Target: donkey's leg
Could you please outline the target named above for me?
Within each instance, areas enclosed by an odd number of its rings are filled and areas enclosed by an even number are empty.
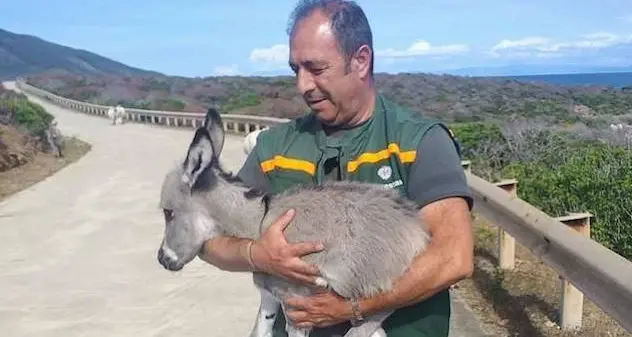
[[[286,309],[285,305],[281,302],[282,310],[282,311],[285,316],[286,325],[285,327],[288,337],[309,337],[310,334],[312,329],[310,328],[300,328],[293,326],[289,323],[290,321],[286,314],[285,315]]]
[[[387,337],[387,335],[384,329],[380,327],[380,328],[373,333],[370,337]]]
[[[269,292],[261,287],[257,287],[261,296],[261,300],[259,310],[254,327],[249,337],[272,337],[274,324],[276,316],[280,307],[280,302]]]
[[[309,337],[311,330],[310,328],[300,328],[293,326],[288,323],[287,322],[287,315],[286,318],[286,330],[288,337]]]
[[[300,328],[294,327],[288,324],[286,324],[286,331],[288,335],[288,337],[309,337],[309,335],[311,331],[311,329],[307,328]]]
[[[362,325],[355,327],[350,328],[344,336],[345,337],[385,337],[387,336],[385,332],[381,326],[384,320],[391,315],[394,311],[390,311],[386,312],[381,312],[367,318],[367,319]]]

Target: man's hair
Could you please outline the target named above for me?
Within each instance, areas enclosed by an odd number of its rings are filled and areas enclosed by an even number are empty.
[[[349,63],[355,52],[363,45],[368,45],[372,52],[369,72],[372,77],[373,75],[374,55],[373,50],[373,42],[371,29],[367,18],[361,7],[353,1],[345,0],[301,0],[296,6],[291,15],[287,31],[288,35],[291,35],[297,23],[317,10],[321,11],[327,16],[337,42],[338,48],[343,55],[345,60],[345,66],[348,70]]]

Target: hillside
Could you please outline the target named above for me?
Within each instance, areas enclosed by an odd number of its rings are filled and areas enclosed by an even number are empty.
[[[446,75],[405,74],[376,74],[376,81],[380,92],[397,103],[429,116],[436,116],[450,122],[502,120],[513,117],[535,118],[550,123],[577,123],[604,126],[611,122],[629,123],[632,119],[632,91],[630,87],[618,88],[603,86],[563,86],[541,83],[532,83],[503,78],[481,78]],[[66,97],[105,105],[120,104],[129,107],[163,110],[203,112],[210,104],[219,104],[223,113],[250,114],[290,118],[303,114],[307,108],[295,87],[295,80],[290,77],[223,77],[189,78],[160,76],[144,77],[122,76],[85,76],[47,73],[27,78],[30,83]]]
[[[34,36],[15,33],[0,29],[0,79],[8,79],[52,70],[63,73],[101,75],[131,75],[138,76],[159,75],[159,73],[132,67],[116,61],[109,59],[88,51],[72,48],[44,40]]]

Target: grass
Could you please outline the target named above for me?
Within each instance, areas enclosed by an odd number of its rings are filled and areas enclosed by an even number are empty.
[[[576,331],[563,331],[559,328],[561,283],[557,273],[532,254],[524,247],[516,242],[516,268],[510,272],[498,269],[497,240],[497,227],[490,225],[483,219],[477,218],[474,223],[476,241],[475,246],[475,270],[472,278],[462,281],[457,285],[459,294],[477,315],[484,329],[498,336],[553,337],[615,337],[632,337],[631,333],[625,331],[615,320],[605,313],[585,296],[584,300],[582,328]]]
[[[27,163],[0,173],[0,201],[1,201],[12,195],[28,188],[54,174],[70,164],[77,161],[90,151],[91,145],[79,139],[73,137],[71,138],[66,138],[64,144],[63,157],[59,158],[49,153],[38,152]]]

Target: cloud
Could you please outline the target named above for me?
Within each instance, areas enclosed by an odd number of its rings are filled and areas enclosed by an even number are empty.
[[[492,47],[489,53],[493,56],[534,57],[543,58],[564,56],[570,54],[590,50],[596,50],[628,44],[632,43],[632,34],[628,35],[621,35],[605,32],[595,32],[597,33],[586,34],[573,41],[557,41],[553,39],[545,37],[537,36],[514,40],[505,39]]]
[[[503,40],[493,47],[492,48],[493,51],[508,49],[533,48],[541,48],[542,46],[546,46],[550,43],[549,39],[542,37],[528,37],[518,40],[506,40],[508,39]]]
[[[410,58],[428,56],[442,56],[460,54],[465,53],[469,51],[469,46],[462,44],[454,44],[433,46],[429,42],[422,40],[417,40],[411,44],[411,46],[406,49],[398,50],[390,48],[376,51],[376,56],[386,58]]]
[[[233,76],[239,74],[239,69],[238,65],[234,64],[227,66],[219,66],[214,68],[213,73],[216,76]]]
[[[454,44],[433,46],[429,42],[422,40],[417,40],[406,49],[399,50],[391,48],[376,51],[376,56],[387,59],[410,58],[426,56],[440,56],[461,54],[469,51],[469,46],[462,44]],[[285,44],[277,44],[270,47],[264,48],[256,48],[251,51],[249,57],[250,61],[255,62],[259,62],[271,64],[286,65],[289,55],[289,47]]]
[[[251,51],[249,57],[250,61],[254,62],[277,63],[287,63],[289,56],[289,46],[285,44],[276,44],[272,46],[265,48],[256,48]]]

